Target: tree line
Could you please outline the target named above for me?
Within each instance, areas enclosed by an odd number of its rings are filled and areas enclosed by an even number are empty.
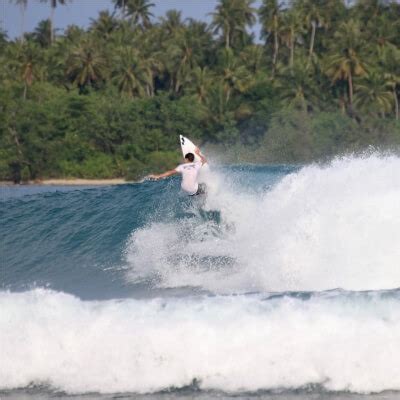
[[[110,178],[115,177],[136,178],[150,170],[164,169],[178,162],[177,135],[182,134],[216,147],[237,160],[273,163],[305,162],[367,147],[392,148],[400,144],[399,99],[400,95],[400,4],[395,0],[356,0],[348,4],[343,0],[263,0],[257,9],[254,0],[218,0],[215,10],[210,15],[210,23],[194,19],[184,19],[179,10],[170,10],[157,20],[152,13],[154,5],[148,0],[113,0],[114,11],[102,10],[86,29],[72,24],[62,32],[53,24],[54,12],[61,12],[66,0],[42,0],[50,5],[50,18],[40,22],[32,32],[23,31],[28,0],[13,0],[21,9],[21,36],[13,40],[9,39],[6,32],[0,31],[0,179],[16,181],[52,177]],[[258,21],[261,26],[260,39],[250,30]]]

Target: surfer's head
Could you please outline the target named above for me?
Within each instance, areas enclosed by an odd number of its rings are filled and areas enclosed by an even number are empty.
[[[185,161],[188,162],[192,163],[193,162],[195,157],[193,153],[187,153],[185,156]]]

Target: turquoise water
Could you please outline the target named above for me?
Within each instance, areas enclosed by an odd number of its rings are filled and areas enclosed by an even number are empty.
[[[164,221],[180,221],[199,218],[199,223],[204,223],[205,216],[201,217],[192,213],[189,207],[197,207],[196,201],[188,198],[180,193],[178,178],[165,181],[102,187],[53,187],[37,186],[3,187],[2,192],[3,204],[0,215],[2,226],[0,239],[3,246],[2,258],[6,266],[2,277],[1,288],[21,291],[31,287],[50,287],[56,290],[74,294],[83,299],[104,299],[118,297],[145,295],[140,285],[126,285],[124,266],[125,268],[124,251],[130,234],[152,220],[161,216]],[[229,169],[230,176],[234,176],[237,184],[245,185],[261,190],[277,181],[282,176],[295,168],[287,167],[261,168],[257,167],[236,167]]]
[[[0,314],[0,387],[2,398],[62,398],[78,394],[87,398],[138,398],[216,398],[254,396],[267,399],[365,398],[395,399],[400,389],[400,273],[398,261],[400,257],[400,160],[397,156],[374,156],[340,159],[323,166],[237,166],[216,168],[208,178],[208,197],[188,198],[179,191],[179,179],[104,187],[5,187],[1,189],[0,230],[1,253]]]

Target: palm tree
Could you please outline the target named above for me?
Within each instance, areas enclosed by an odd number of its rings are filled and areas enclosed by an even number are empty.
[[[67,27],[64,31],[64,39],[70,44],[77,45],[82,39],[85,35],[86,34],[85,30],[80,27],[76,25],[73,24],[68,26]]]
[[[39,22],[32,35],[28,34],[27,33],[28,38],[30,35],[41,47],[46,48],[50,46],[51,44],[51,24],[49,19],[45,20],[43,20]]]
[[[43,75],[41,72],[41,68],[40,64],[41,60],[41,52],[36,43],[26,42],[21,45],[16,47],[15,60],[16,60],[15,67],[19,70],[19,74],[24,84],[23,99],[26,100],[28,88],[31,87],[35,79],[40,79],[41,75]]]
[[[309,55],[308,64],[310,64],[313,56],[315,39],[316,33],[317,28],[323,27],[324,23],[324,11],[325,1],[317,0],[298,0],[296,5],[300,10],[304,18],[304,21],[307,26],[311,26],[311,35],[309,47]]]
[[[383,52],[389,47],[396,46],[396,40],[400,32],[400,18],[393,23],[388,19],[386,15],[380,15],[369,20],[367,26],[368,27],[367,31],[369,34],[366,39],[371,42],[376,46],[376,52],[379,57],[383,57]]]
[[[57,5],[65,5],[67,1],[68,0],[40,0],[41,2],[45,2],[45,3],[49,2],[50,3],[51,11],[50,17],[51,33],[51,43],[54,43],[54,15]],[[69,0],[71,1],[73,0]]]
[[[193,69],[198,66],[203,66],[210,63],[209,60],[213,55],[212,36],[204,23],[191,20],[185,26],[180,19],[180,14],[172,10],[174,14],[169,14],[167,19],[163,18],[161,28],[163,31],[168,30],[168,35],[164,35],[160,50],[156,52],[158,58],[164,66],[164,72],[165,82],[174,93],[180,93],[186,83],[191,81]],[[170,24],[174,19],[176,23]],[[178,18],[170,18],[175,16]]]
[[[337,48],[336,52],[328,58],[326,73],[331,79],[333,83],[343,80],[347,81],[349,104],[350,110],[353,103],[353,94],[354,90],[353,85],[353,77],[366,75],[367,71],[367,67],[360,55],[360,51],[362,46],[360,39],[361,32],[358,23],[352,20],[348,20],[350,21],[342,23],[334,37]]]
[[[85,40],[72,50],[67,60],[66,67],[66,75],[69,80],[81,90],[87,86],[87,85],[94,86],[105,79],[107,72],[107,66],[104,58],[93,42]]]
[[[254,74],[258,73],[264,63],[265,54],[263,48],[259,45],[251,45],[244,48],[244,50],[240,53],[240,57],[246,68]]]
[[[260,21],[262,25],[261,35],[267,42],[271,34],[273,35],[273,58],[272,56],[273,72],[276,66],[279,48],[279,33],[281,17],[281,6],[279,0],[263,0],[262,6],[260,7],[259,12]]]
[[[185,35],[189,37],[193,48],[193,52],[199,63],[203,65],[207,65],[213,62],[210,60],[215,58],[215,53],[213,47],[213,38],[212,33],[207,23],[194,20],[189,18],[187,21],[185,32]]]
[[[114,14],[110,14],[108,10],[104,11],[100,11],[99,15],[97,19],[91,19],[91,30],[95,31],[99,36],[105,39],[109,38],[112,32],[116,30],[118,26],[118,21],[114,18]]]
[[[371,72],[359,81],[361,82],[354,84],[357,91],[354,103],[360,109],[367,112],[372,110],[381,114],[384,118],[384,115],[392,110],[393,106],[393,99],[391,90],[389,90],[389,83],[382,74],[378,74],[377,72]]]
[[[191,79],[191,85],[189,86],[188,93],[193,94],[198,102],[205,105],[211,86],[212,88],[213,78],[208,68],[206,67],[202,68],[197,66],[192,72]]]
[[[166,31],[168,36],[171,36],[182,30],[184,26],[184,24],[182,20],[182,12],[174,9],[170,10],[168,10],[165,15],[165,17],[160,17],[161,25],[162,29]]]
[[[282,19],[281,36],[282,40],[290,50],[289,62],[289,66],[292,68],[294,64],[294,56],[295,44],[300,34],[303,33],[303,26],[300,14],[297,9],[291,9],[285,13]]]
[[[123,18],[124,17],[126,13],[126,6],[127,0],[113,0],[113,2],[115,5],[115,9],[119,8],[121,10],[121,14]]]
[[[153,80],[151,68],[149,66],[141,57],[137,50],[136,50],[131,47],[117,49],[117,54],[115,58],[115,68],[112,73],[112,81],[117,85],[119,92],[130,98],[139,97],[143,97],[147,95],[152,95],[153,89]]]
[[[3,31],[0,27],[0,50],[2,50],[5,46],[7,43],[7,35],[5,31]]]
[[[222,57],[221,64],[222,74],[221,79],[223,83],[226,97],[226,101],[229,102],[229,101],[233,92],[241,93],[245,92],[251,85],[253,82],[253,77],[249,72],[244,65],[240,64],[238,58],[234,56],[232,49],[222,49]]]
[[[355,76],[361,76],[365,75],[367,71],[366,66],[358,56],[356,52],[352,49],[347,49],[341,54],[337,54],[331,57],[329,61],[328,67],[326,73],[331,79],[333,83],[342,80],[346,80],[348,85],[348,90],[349,106],[351,107],[353,103],[353,97],[354,91],[353,80]]]
[[[191,40],[194,38],[189,35],[185,34],[186,32],[182,31],[176,35],[174,39],[169,41],[166,48],[167,57],[164,57],[164,64],[170,78],[170,87],[175,93],[179,93],[180,90],[185,82],[190,79],[191,71],[197,64],[196,59],[194,56],[192,44]]]
[[[133,29],[129,22],[125,21],[117,20],[117,27],[110,32],[107,36],[107,46],[109,46],[111,50],[118,47],[123,46],[133,45],[137,41],[138,37],[137,32]]]
[[[27,7],[28,0],[10,0],[10,1],[15,3],[15,4],[20,6],[21,16],[21,39],[22,43],[24,41],[25,25],[25,15]]]
[[[399,68],[400,62],[400,50],[395,47],[387,47],[383,54],[384,78],[385,78],[388,86],[392,91],[393,100],[395,107],[395,116],[396,120],[399,120],[399,106],[400,84],[400,72]]]
[[[153,3],[149,3],[149,0],[126,0],[126,13],[131,19],[132,23],[136,26],[140,26],[143,28],[149,28],[151,25],[150,18],[154,16],[150,11],[151,6],[152,7],[156,5]]]
[[[281,97],[282,99],[287,105],[299,108],[304,111],[321,103],[321,96],[324,96],[318,90],[313,74],[308,67],[305,59],[300,59],[294,64],[293,68],[287,67],[282,69],[278,76],[278,87],[280,87]]]
[[[381,13],[384,6],[382,0],[357,0],[355,7],[355,12],[358,16],[363,22],[367,22],[368,20],[372,19],[377,16]]]
[[[252,26],[256,21],[255,12],[257,10],[251,7],[255,0],[219,0],[219,3],[216,8],[216,11],[210,14],[213,18],[211,26],[217,35],[221,30],[223,35],[226,49],[229,49],[233,44],[235,36],[239,33],[244,34],[247,26]]]
[[[231,4],[228,0],[225,1],[221,0],[219,5],[216,8],[216,12],[209,14],[213,17],[211,26],[214,30],[214,33],[217,34],[222,31],[224,37],[225,43],[226,48],[229,49],[231,44],[232,32],[231,19],[231,15],[233,15]]]
[[[257,15],[257,9],[252,6],[255,0],[238,0],[236,6],[236,11],[238,15],[238,21],[240,21],[240,25],[238,31],[238,32],[242,37],[242,43],[244,43],[244,39],[246,32],[246,27],[252,27],[257,21],[256,13]]]
[[[321,41],[322,47],[331,47],[332,43],[332,37],[336,31],[340,23],[348,19],[349,9],[347,2],[349,0],[317,0],[315,1],[319,8],[321,14],[321,18],[322,26],[324,29],[324,36],[321,37]]]
[[[390,74],[392,73],[388,73],[384,75],[387,80],[387,84],[392,90],[393,100],[395,107],[395,119],[399,121],[399,104],[400,82],[400,73],[395,74],[397,73]]]
[[[211,123],[216,125],[223,126],[226,121],[233,117],[233,113],[230,112],[228,103],[229,101],[226,97],[225,88],[223,82],[217,82],[211,86],[209,93],[207,95],[205,104],[206,108],[206,120],[210,121]]]

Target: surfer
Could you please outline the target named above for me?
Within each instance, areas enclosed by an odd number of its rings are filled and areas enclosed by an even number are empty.
[[[206,193],[206,185],[202,183],[198,184],[198,178],[199,172],[201,168],[207,161],[205,157],[201,154],[200,149],[196,147],[194,153],[187,153],[184,158],[185,162],[176,167],[175,169],[167,171],[165,173],[157,175],[149,175],[148,178],[157,180],[165,178],[173,175],[179,173],[182,175],[182,179],[181,188],[185,192],[190,196],[200,195]],[[195,161],[195,154],[201,159],[199,161]]]

